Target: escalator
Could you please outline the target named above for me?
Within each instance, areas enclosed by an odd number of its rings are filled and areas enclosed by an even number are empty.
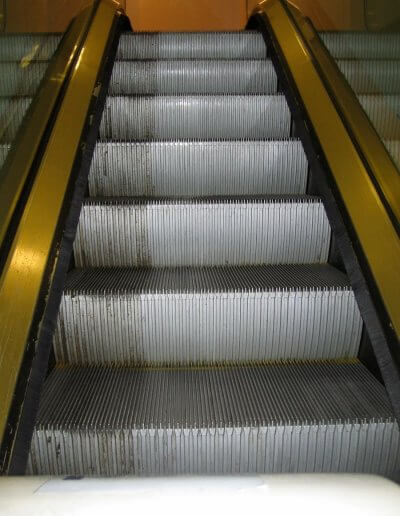
[[[346,78],[378,133],[398,167],[400,166],[400,128],[398,114],[400,107],[400,76],[399,72],[400,40],[400,33],[358,33],[346,32],[342,33],[326,32],[321,33],[321,37],[330,53],[337,63],[339,68]]]
[[[73,253],[62,260],[67,273],[54,326],[49,372],[43,386],[27,463],[26,474],[89,476],[327,472],[375,473],[394,478],[400,469],[400,436],[396,415],[396,374],[391,385],[382,362],[388,361],[377,348],[378,337],[370,332],[370,310],[355,262],[342,243],[344,236],[327,191],[334,190],[319,170],[322,136],[311,145],[299,121],[299,112],[282,59],[266,26],[235,33],[123,33],[115,39],[115,59],[108,71],[110,78],[91,160],[82,164],[89,172],[83,202],[73,209],[79,218],[74,234]],[[395,60],[400,56],[398,35],[386,35],[382,44],[365,43],[366,34],[351,34],[351,45],[342,43],[344,35],[320,35],[353,88],[395,160],[399,140],[398,121],[382,113],[380,97],[363,68],[370,68],[393,106],[398,104],[400,81]],[[2,133],[3,154],[7,152],[33,93],[22,86],[16,104],[13,133]],[[27,52],[23,49],[13,58],[1,51],[7,78],[18,81],[15,61]],[[1,84],[1,95],[10,95],[10,86]],[[39,78],[41,64],[37,61],[32,68]],[[363,52],[345,53],[349,47]]]

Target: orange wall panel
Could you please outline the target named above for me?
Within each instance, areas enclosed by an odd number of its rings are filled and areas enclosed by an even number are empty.
[[[92,0],[7,0],[7,7],[6,28],[7,32],[60,32],[65,31],[72,18],[77,14],[86,6],[90,4]]]
[[[246,2],[242,0],[154,0],[126,0],[126,11],[131,21],[134,30],[143,31],[193,31],[240,30],[246,25]]]

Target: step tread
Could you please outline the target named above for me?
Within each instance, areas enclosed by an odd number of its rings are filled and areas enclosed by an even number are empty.
[[[68,274],[64,289],[64,295],[97,295],[151,293],[178,293],[257,292],[280,291],[349,290],[350,286],[346,275],[337,269],[327,264],[300,264],[298,265],[286,265],[198,267],[144,268],[98,268],[74,269]]]
[[[163,369],[92,367],[57,367],[50,375],[45,384],[37,420],[36,428],[62,427],[64,431],[71,429],[166,428],[216,428],[279,425],[304,425],[393,421],[393,415],[384,387],[357,361],[353,363],[322,362],[287,363],[234,367]]]

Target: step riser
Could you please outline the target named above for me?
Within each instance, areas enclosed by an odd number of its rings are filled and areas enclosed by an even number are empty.
[[[155,203],[108,205],[85,204],[82,209],[74,245],[77,267],[98,266],[139,266],[230,265],[293,263],[323,263],[327,261],[330,242],[330,227],[322,204],[318,202],[234,203],[201,203],[201,204]]]
[[[59,363],[87,364],[114,363],[124,364],[175,365],[228,363],[286,359],[308,359],[357,357],[362,324],[352,291],[327,291],[308,292],[251,292],[241,293],[117,295],[93,296],[75,294],[63,296],[54,344],[56,358]]]
[[[385,96],[377,95],[358,95],[358,99],[375,127],[381,138],[398,140],[400,133],[400,122],[398,113],[400,113],[400,95]]]
[[[115,62],[109,89],[109,95],[144,94],[162,94],[166,95],[187,94],[272,94],[277,92],[277,77],[271,62],[266,60],[262,61],[186,61],[157,61]]]
[[[393,94],[400,93],[400,72],[399,67],[400,61],[353,61],[339,60],[337,64],[347,79],[352,88],[356,93],[369,94],[373,93],[382,94]]]
[[[266,57],[267,52],[265,43],[261,34],[256,32],[234,33],[212,33],[149,33],[122,35],[120,40],[116,58],[120,60],[151,59],[262,59]]]
[[[282,426],[212,429],[207,428],[191,429],[160,429],[105,431],[36,430],[33,437],[28,472],[32,474],[51,475],[97,475],[106,476],[139,475],[266,473],[357,472],[384,474],[394,470],[399,454],[399,432],[395,423],[372,423],[363,425],[351,424],[296,426]]]
[[[291,117],[285,98],[280,94],[270,96],[213,96],[127,97],[108,97],[106,103],[100,128],[100,139],[105,140],[174,140],[179,139],[188,140],[285,138],[290,136]]]
[[[98,143],[95,150],[89,178],[89,191],[91,196],[163,196],[172,197],[222,195],[283,194],[304,194],[306,189],[308,164],[301,143],[297,141],[284,141],[280,142],[162,142],[124,144],[126,143]]]
[[[34,95],[48,67],[48,63],[33,63],[23,69],[18,63],[0,63],[0,75],[1,79],[0,84],[0,96],[16,96],[20,95],[25,96],[30,95],[30,96]]]
[[[32,98],[27,98],[15,99],[8,97],[6,98],[0,98],[0,143],[5,144],[10,143],[14,140],[23,118],[31,102]]]
[[[39,33],[34,35],[10,35],[0,36],[0,61],[11,62],[21,62],[22,65],[26,65],[33,61],[46,61],[51,59],[61,39],[61,35],[50,34],[41,34]]]
[[[328,49],[335,58],[342,59],[398,59],[400,54],[400,34],[374,34],[370,32],[364,33],[359,32],[347,33],[340,33],[336,32],[330,33],[321,32],[320,35]]]

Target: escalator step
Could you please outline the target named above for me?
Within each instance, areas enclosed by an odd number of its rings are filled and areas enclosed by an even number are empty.
[[[167,60],[163,61],[119,61],[114,64],[109,91],[109,95],[144,94],[162,94],[166,95],[183,94],[272,94],[277,92],[277,77],[271,61],[265,60]]]
[[[381,138],[386,139],[399,139],[400,131],[400,121],[399,117],[400,111],[400,95],[359,95],[358,98],[365,111],[371,120]]]
[[[282,194],[303,194],[306,189],[308,166],[301,142],[293,140],[281,141],[235,141],[213,142],[140,142],[136,143],[98,142],[93,157],[89,179],[89,191],[92,196],[163,196],[173,197],[223,195]]]
[[[305,196],[293,197],[256,197],[173,200],[169,199],[89,198],[83,204],[74,245],[77,267],[98,266],[132,266],[231,265],[326,262],[330,243],[330,227],[321,201],[317,198]]]
[[[169,33],[126,33],[121,36],[117,53],[117,59],[122,60],[155,59],[260,59],[265,58],[267,53],[265,44],[261,33],[254,31],[245,31],[243,32],[227,32]]]
[[[0,63],[0,96],[33,96],[35,93],[48,67],[48,62],[38,62],[32,63],[28,66],[22,68],[19,63],[9,63]]]
[[[355,92],[361,94],[369,94],[373,93],[380,94],[393,94],[400,93],[400,61],[390,60],[338,60],[337,64],[347,79],[349,83]]]
[[[150,369],[87,367],[64,367],[53,370],[45,384],[33,439],[28,472],[46,475],[95,475],[278,472],[366,472],[386,474],[394,470],[399,461],[399,429],[394,420],[384,388],[359,362],[324,362],[283,363],[255,366],[179,369]]]
[[[176,365],[236,363],[272,360],[356,357],[360,340],[362,323],[355,299],[345,275],[329,265],[282,265],[276,266],[219,267],[209,268],[76,269],[70,273],[65,286],[54,342],[56,360],[61,363],[92,364],[113,363],[139,365]]]
[[[0,37],[0,62],[19,62],[23,67],[33,61],[47,61],[51,59],[61,39],[61,34],[49,33],[37,33],[35,34],[2,34]]]
[[[10,143],[14,140],[18,130],[29,106],[30,106],[32,99],[31,97],[22,97],[18,98],[10,97],[0,97],[0,144],[5,144]]]
[[[128,96],[107,97],[105,108],[100,128],[100,139],[107,140],[181,140],[246,139],[284,138],[289,136],[291,119],[289,110],[284,95],[256,95],[250,96],[227,95],[223,96]]]
[[[321,32],[320,35],[326,46],[334,58],[339,59],[399,59],[400,53],[400,33],[382,33],[360,32]]]

